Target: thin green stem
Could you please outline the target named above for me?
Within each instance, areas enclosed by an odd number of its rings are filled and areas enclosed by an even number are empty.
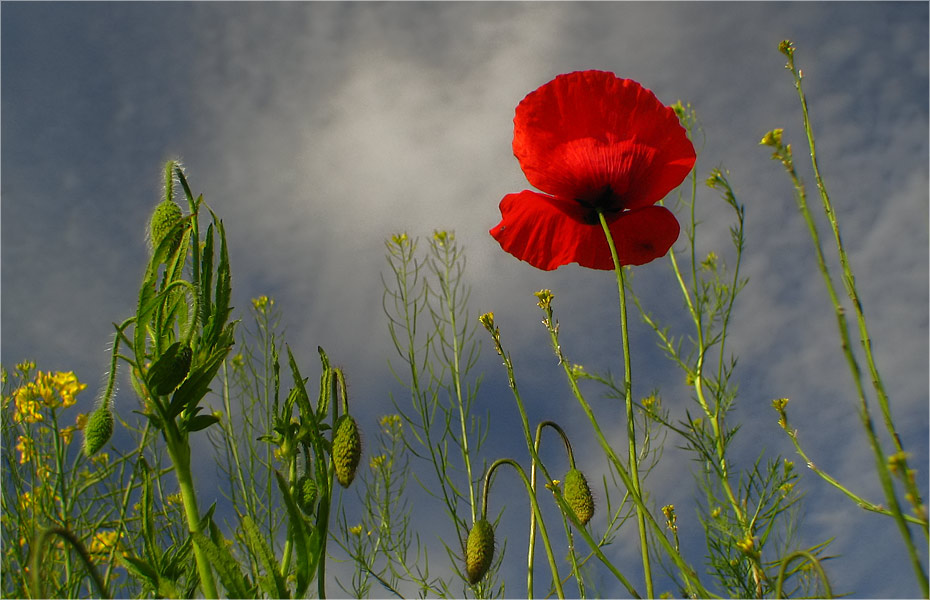
[[[807,225],[813,242],[819,268],[835,312],[838,331],[841,339],[841,346],[852,376],[859,407],[859,416],[873,452],[877,472],[888,504],[906,547],[919,583],[925,597],[930,593],[927,576],[916,548],[899,502],[883,449],[877,435],[865,395],[860,368],[852,350],[845,313],[826,263],[817,227],[807,203],[806,189],[795,168],[789,146],[779,146],[775,153],[782,161],[795,187],[795,197],[800,211]]]
[[[629,467],[635,495],[642,497],[641,484],[639,472],[639,458],[636,446],[636,440],[635,421],[633,411],[631,363],[625,286],[623,265],[621,265],[611,233],[605,217],[602,211],[598,211],[598,216],[609,246],[614,265],[618,289],[621,321],[622,350],[624,361],[624,392],[626,409],[627,429],[629,452]],[[637,504],[637,521],[639,530],[640,544],[647,597],[654,597],[653,579],[649,553],[648,540],[645,524],[645,518],[642,510]]]
[[[635,493],[632,479],[625,466],[607,440],[590,405],[586,400],[578,387],[576,374],[562,353],[558,339],[558,334],[552,320],[551,304],[541,302],[540,306],[545,310],[546,318],[543,322],[549,332],[553,347],[566,374],[573,394],[592,425],[597,441],[616,470],[627,489],[627,493],[637,507],[642,510],[647,522],[656,534],[656,538],[679,569],[691,594],[698,597],[712,597],[711,593],[703,587],[694,569],[684,561],[681,555],[671,544],[665,536],[662,528],[650,513],[639,493]],[[505,364],[508,368],[508,372],[513,373],[509,358],[505,358]],[[601,557],[596,544],[591,547]],[[594,542],[583,531],[589,544]],[[619,573],[614,569],[610,569],[615,574]],[[609,562],[602,558],[610,568]],[[498,351],[501,351],[498,340]]]
[[[514,460],[507,458],[497,460],[491,464],[485,476],[484,489],[483,512],[486,516],[488,490],[493,471],[502,464],[509,464],[515,469],[525,485],[532,509],[537,518],[540,533],[551,571],[553,583],[555,587],[558,598],[565,599],[561,579],[558,574],[558,569],[545,525],[535,493],[530,482],[521,466]]]
[[[860,337],[871,379],[884,422],[898,454],[905,484],[913,505],[918,508],[922,503],[919,490],[913,478],[906,476],[909,471],[906,455],[892,417],[888,397],[874,358],[870,336],[866,323],[863,307],[858,294],[848,256],[841,238],[837,217],[822,177],[817,160],[815,139],[812,130],[806,98],[802,86],[802,74],[793,62],[793,51],[788,53],[788,65],[794,78],[802,109],[804,127],[809,147],[813,172],[825,214],[832,228],[843,274],[842,281],[854,308]],[[930,532],[926,526],[922,528],[925,536],[930,536]],[[925,596],[928,590],[924,587]]]
[[[795,560],[801,558],[806,558],[813,566],[823,584],[826,598],[833,598],[833,595],[829,580],[820,562],[815,555],[808,551],[804,550],[798,550],[785,557],[781,562],[776,583],[775,592],[775,598],[783,598],[783,587],[785,575],[788,565]]]
[[[30,573],[33,590],[33,597],[38,598],[45,597],[41,582],[40,572],[45,548],[50,537],[55,535],[67,541],[77,552],[99,593],[101,598],[109,598],[110,596],[104,583],[96,569],[86,549],[79,539],[66,528],[56,527],[44,531],[37,539],[31,561]]]

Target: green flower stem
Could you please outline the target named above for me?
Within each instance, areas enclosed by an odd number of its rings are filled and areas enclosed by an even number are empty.
[[[633,410],[631,365],[626,298],[623,267],[620,263],[614,242],[604,215],[602,211],[598,211],[598,217],[608,243],[615,268],[618,289],[621,320],[621,327],[622,349],[624,360],[624,390],[626,410],[628,442],[629,446],[629,466],[634,495],[642,497],[641,484],[638,465],[639,459],[636,447],[636,436]],[[654,597],[653,578],[649,555],[649,550],[643,509],[637,504],[637,521],[639,530],[640,544],[646,588],[647,597]]]
[[[551,571],[553,584],[558,598],[564,599],[564,593],[557,566],[548,535],[534,490],[522,467],[516,461],[506,458],[496,460],[491,464],[485,476],[482,506],[482,514],[487,516],[487,501],[492,472],[501,464],[509,464],[517,471],[526,488],[533,512],[536,516],[539,525],[539,529],[542,539]],[[532,598],[531,593],[527,598]]]
[[[863,308],[855,284],[855,279],[840,234],[837,218],[822,178],[816,156],[816,147],[809,116],[806,98],[802,88],[802,74],[793,62],[793,48],[788,44],[785,53],[788,58],[787,68],[792,72],[802,109],[804,127],[809,147],[813,171],[825,214],[832,228],[843,274],[843,284],[855,310],[860,337],[871,379],[885,424],[896,450],[900,457],[904,483],[915,507],[921,507],[920,492],[913,478],[906,476],[909,471],[905,452],[893,421],[886,391],[874,359],[870,337],[866,323]],[[925,537],[930,535],[928,528],[924,525],[923,530]],[[924,590],[926,596],[927,590],[925,585]]]
[[[791,440],[797,452],[813,472],[843,493],[864,510],[881,514],[888,516],[893,516],[892,511],[865,499],[849,489],[829,474],[824,471],[812,461],[803,449],[798,439],[797,430],[789,428],[785,419],[783,427]],[[911,515],[904,515],[905,520],[925,528],[928,524],[926,520],[915,517]],[[781,418],[786,419],[784,412]]]
[[[570,387],[576,399],[592,425],[598,442],[607,457],[612,463],[627,489],[627,493],[638,508],[642,510],[647,522],[653,530],[656,538],[676,565],[684,578],[692,596],[706,598],[714,596],[703,587],[695,571],[684,560],[679,552],[673,547],[664,534],[664,530],[652,516],[639,493],[634,493],[632,479],[625,466],[607,440],[601,429],[596,416],[577,385],[577,375],[573,372],[573,368],[562,354],[558,339],[556,328],[553,324],[551,305],[541,303],[547,318],[543,321],[549,332],[553,347],[569,381]],[[582,528],[581,532],[591,547],[612,572],[620,578],[619,574],[600,552],[599,547]]]
[[[829,580],[820,562],[815,555],[805,550],[800,550],[792,553],[787,556],[781,561],[781,565],[779,569],[774,595],[775,598],[782,598],[784,578],[788,565],[795,560],[801,558],[805,558],[812,564],[824,586],[825,598],[833,598],[832,589],[830,585]]]
[[[200,526],[200,515],[190,469],[190,448],[186,435],[180,432],[174,420],[166,420],[164,431],[169,455],[174,465],[189,528],[191,534],[203,532]],[[206,598],[218,598],[218,593],[209,560],[195,537],[193,544],[195,557],[203,593]]]
[[[726,458],[726,444],[719,402],[712,409],[704,394],[704,367],[706,352],[702,320],[703,310],[696,305],[700,297],[696,292],[694,302],[683,279],[674,250],[670,250],[669,254],[675,275],[678,280],[685,300],[696,326],[697,344],[699,352],[696,364],[693,371],[681,363],[693,380],[696,398],[711,425],[715,442],[716,460],[714,467],[718,474],[720,483],[737,520],[747,538],[753,537],[754,532],[753,519],[749,518],[734,491],[729,479],[729,468]],[[758,557],[750,557],[757,595],[762,596],[762,582],[767,578]],[[668,351],[674,351],[674,347],[640,306],[640,312],[648,323],[659,333]],[[691,257],[693,280],[697,286],[696,261],[692,243]],[[695,224],[692,201],[692,232]],[[689,236],[693,240],[693,232]]]
[[[72,546],[76,551],[92,580],[101,598],[110,598],[107,588],[96,569],[86,549],[79,539],[66,528],[55,527],[42,532],[35,543],[35,549],[32,554],[31,560],[30,575],[34,598],[41,598],[46,597],[41,585],[42,580],[39,574],[42,564],[45,546],[53,535],[60,537]]]
[[[527,581],[528,597],[533,597],[533,573],[535,553],[536,523],[536,512],[530,512],[530,529],[529,533]],[[559,434],[566,448],[567,455],[569,460],[570,468],[575,468],[574,458],[571,446],[567,436],[564,431],[556,422],[546,420],[537,424],[534,447],[538,456],[541,442],[542,427],[548,426],[556,430]],[[572,541],[571,531],[566,527],[570,548],[570,556],[573,567],[573,573],[579,585],[581,596],[584,597],[584,587],[578,571],[576,558]],[[537,489],[537,462],[533,461],[530,472],[530,481],[534,496]]]
[[[446,309],[446,315],[452,334],[452,360],[449,365],[450,369],[450,377],[454,386],[456,403],[459,415],[462,459],[465,467],[472,521],[476,518],[477,497],[474,482],[470,456],[466,423],[467,417],[467,412],[463,398],[461,382],[461,350],[460,346],[461,342],[457,325],[454,294],[450,288],[450,282],[456,279],[450,268],[455,256],[450,262],[449,257],[449,245],[436,243],[446,251],[446,257],[441,262],[444,272],[440,280],[443,301]]]
[[[283,556],[281,562],[281,577],[286,580],[290,566],[290,562],[293,550],[294,543],[294,539],[292,535],[288,535],[286,539]],[[293,486],[297,480],[297,458],[295,454],[289,461],[288,483]],[[297,490],[297,494],[303,494],[303,490]]]
[[[924,596],[930,595],[930,585],[920,557],[917,551],[898,499],[885,454],[877,435],[865,395],[860,368],[852,350],[844,307],[840,301],[826,262],[816,225],[807,203],[806,188],[796,171],[790,146],[783,145],[777,141],[774,157],[780,159],[794,186],[797,205],[808,227],[815,251],[819,268],[835,312],[838,330],[841,340],[841,346],[851,373],[858,401],[859,416],[873,452],[877,472],[885,497],[906,547]]]
[[[126,525],[127,517],[129,510],[132,493],[136,485],[135,481],[141,469],[137,468],[133,468],[131,472],[128,484],[124,492],[120,507],[117,531],[117,539],[118,541],[124,532],[128,534],[129,530]],[[146,419],[145,424],[140,437],[138,448],[135,452],[138,461],[144,459],[144,451],[148,444],[148,439],[152,424],[151,419]],[[113,570],[117,565],[117,561],[111,560],[108,565],[104,575],[104,580],[105,584],[109,583],[113,574]]]

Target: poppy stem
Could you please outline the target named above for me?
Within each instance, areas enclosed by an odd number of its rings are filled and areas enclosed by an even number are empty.
[[[603,212],[598,209],[598,217],[608,243],[614,265],[618,289],[620,313],[621,317],[621,332],[622,350],[624,362],[624,391],[629,449],[629,469],[634,488],[633,493],[639,497],[643,497],[640,480],[634,416],[633,411],[631,366],[625,287],[623,265],[620,263],[615,244]],[[637,516],[647,597],[654,597],[653,584],[645,520],[642,507],[637,504]]]

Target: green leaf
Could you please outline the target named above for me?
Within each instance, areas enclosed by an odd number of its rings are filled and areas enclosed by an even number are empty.
[[[283,577],[281,576],[277,562],[272,552],[253,521],[248,515],[242,517],[241,523],[246,534],[248,544],[253,554],[265,570],[265,574],[260,577],[259,584],[269,597],[278,598],[289,598],[289,593]]]
[[[197,532],[192,534],[195,542],[201,549],[207,557],[211,566],[215,571],[230,598],[251,598],[255,597],[253,588],[242,572],[237,562],[223,541],[216,543],[202,533]]]
[[[159,586],[159,576],[156,570],[144,560],[130,555],[125,555],[119,552],[115,554],[119,561],[127,570],[131,574],[147,583],[154,590],[158,590]]]
[[[204,244],[201,257],[200,290],[201,300],[201,322],[207,324],[213,311],[212,298],[214,247],[214,225],[210,224],[205,235]]]
[[[175,392],[167,411],[172,418],[185,409],[192,410],[208,392],[210,383],[212,382],[229,351],[231,346],[224,345],[213,350],[203,362],[197,362],[186,379]]]
[[[231,279],[228,252],[224,226],[222,220],[218,220],[215,214],[211,213],[216,222],[220,236],[220,247],[219,262],[217,270],[214,311],[215,324],[214,326],[218,331],[224,326],[232,309],[229,303],[231,296]]]
[[[299,412],[302,418],[313,414],[313,410],[309,402],[309,397],[305,385],[305,381],[301,376],[298,366],[288,345],[286,345],[288,356],[289,364],[293,377],[297,393],[294,399],[297,401]]]
[[[220,418],[217,416],[211,414],[209,415],[197,415],[188,422],[186,429],[189,432],[193,432],[202,430],[214,424],[219,422]]]

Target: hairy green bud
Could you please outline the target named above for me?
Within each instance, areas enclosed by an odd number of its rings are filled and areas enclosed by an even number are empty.
[[[105,445],[112,435],[114,427],[114,418],[108,405],[103,403],[91,413],[85,426],[84,433],[84,452],[87,457],[91,457],[95,454]]]
[[[173,200],[166,200],[157,205],[150,220],[150,228],[149,232],[153,250],[157,248],[165,238],[180,221],[183,216],[181,209]],[[175,243],[179,243],[181,234],[180,229],[176,229],[174,235],[176,239]]]
[[[487,572],[492,562],[495,548],[494,530],[489,521],[485,519],[476,521],[468,536],[466,548],[466,572],[469,584],[473,585],[482,579]]]
[[[317,494],[317,487],[313,478],[309,474],[305,474],[298,479],[296,486],[296,500],[298,505],[305,514],[312,516]]]
[[[579,521],[584,525],[588,524],[594,513],[594,500],[586,479],[580,470],[573,468],[566,475],[564,481],[564,495],[565,499],[574,512]]]
[[[341,485],[347,488],[351,483],[355,476],[362,452],[360,432],[357,423],[349,414],[341,416],[337,423],[332,446],[332,455],[336,477]]]
[[[167,348],[149,370],[148,375],[149,386],[155,395],[166,395],[171,393],[184,381],[190,370],[192,359],[192,350],[186,343],[176,342]]]

